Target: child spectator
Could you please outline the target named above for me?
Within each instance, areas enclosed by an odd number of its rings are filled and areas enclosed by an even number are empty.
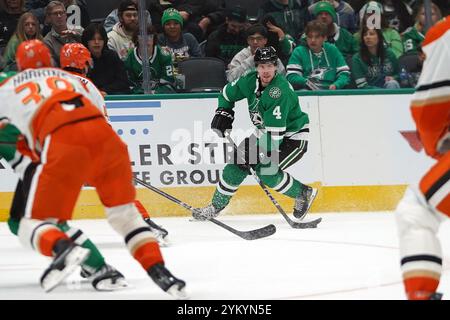
[[[316,20],[308,23],[305,29],[306,39],[306,46],[298,46],[294,51],[290,59],[287,68],[287,79],[296,89],[327,90],[332,90],[341,89],[350,83],[350,72],[342,54],[333,44],[326,43],[327,29],[326,25]]]
[[[151,90],[155,93],[175,93],[175,80],[171,53],[165,49],[162,49],[157,42],[158,41],[155,27],[151,26],[147,31],[148,37],[146,46],[147,46],[149,61],[149,66],[151,73]],[[142,86],[143,80],[143,67],[141,50],[140,50],[142,42],[139,35],[139,31],[136,31],[132,38],[136,48],[130,51],[125,62],[125,66],[132,84],[132,92],[135,94],[140,94],[145,93]]]

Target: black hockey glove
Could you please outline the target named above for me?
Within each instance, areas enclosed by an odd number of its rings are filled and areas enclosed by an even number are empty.
[[[227,130],[231,130],[232,128],[232,124],[234,120],[234,112],[232,109],[228,109],[218,108],[215,113],[215,115],[212,121],[211,125],[211,129],[213,129],[220,137],[224,137],[225,131]]]

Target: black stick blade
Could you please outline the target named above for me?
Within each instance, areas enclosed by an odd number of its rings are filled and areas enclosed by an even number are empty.
[[[213,218],[213,219],[208,220],[233,233],[234,234],[246,240],[254,240],[264,238],[273,235],[276,231],[276,227],[272,224],[266,226],[258,229],[247,231],[240,231],[233,228],[225,224],[220,221]]]

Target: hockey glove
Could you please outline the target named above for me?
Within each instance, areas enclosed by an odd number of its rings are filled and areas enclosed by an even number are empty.
[[[231,130],[232,128],[232,124],[234,120],[234,111],[231,109],[218,108],[215,113],[215,115],[212,121],[211,125],[211,129],[213,129],[220,137],[224,137],[225,131],[227,130]]]

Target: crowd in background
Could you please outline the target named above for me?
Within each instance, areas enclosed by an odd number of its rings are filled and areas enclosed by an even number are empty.
[[[421,50],[425,27],[425,12],[422,0],[381,0],[377,1],[353,0],[263,0],[251,2],[254,7],[246,7],[247,0],[235,6],[227,6],[226,0],[147,0],[146,20],[148,37],[146,44],[140,41],[138,5],[137,0],[122,0],[116,8],[106,15],[101,23],[91,23],[87,2],[92,0],[66,0],[56,1],[34,0],[0,0],[0,71],[16,71],[15,50],[21,42],[31,39],[40,39],[50,48],[54,65],[58,66],[60,48],[66,43],[79,42],[88,48],[91,53],[94,63],[88,75],[100,90],[108,94],[143,94],[142,47],[147,48],[148,52],[152,91],[156,93],[172,93],[183,92],[183,85],[178,68],[179,62],[195,57],[213,57],[224,61],[226,80],[231,82],[254,68],[253,56],[257,47],[274,46],[278,55],[278,72],[285,75],[296,90],[320,90],[385,88],[390,89],[414,87],[419,77],[424,56]],[[432,4],[432,25],[449,14],[449,0],[434,0]]]

